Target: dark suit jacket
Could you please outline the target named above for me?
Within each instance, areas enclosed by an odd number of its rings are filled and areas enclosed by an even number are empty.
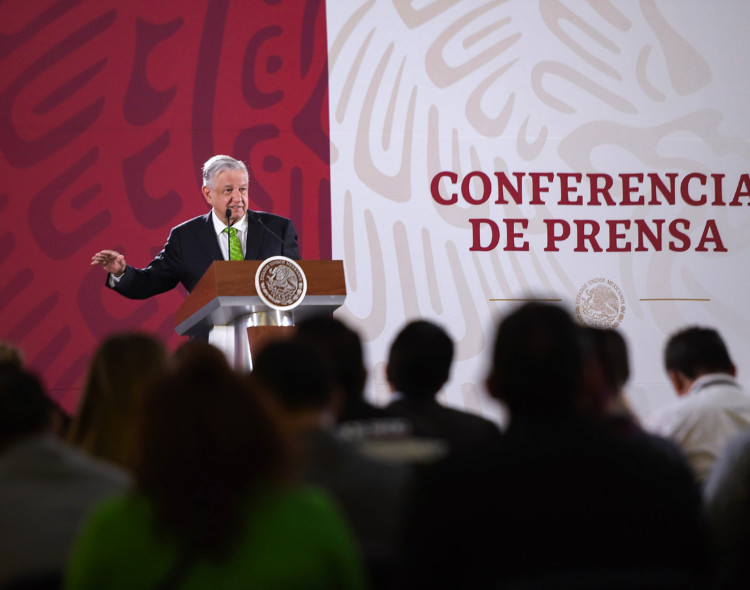
[[[163,249],[146,268],[140,269],[128,266],[119,281],[113,288],[124,296],[134,299],[143,299],[170,290],[180,283],[190,292],[213,261],[224,259],[217,241],[210,211],[205,215],[194,218],[173,228]],[[282,255],[294,259],[300,259],[296,230],[291,220],[273,214],[261,212],[249,212],[245,260],[262,260],[275,255]]]
[[[700,582],[709,570],[709,543],[698,489],[685,460],[677,462],[642,442],[612,436],[587,418],[571,415],[512,416],[509,427],[495,445],[480,452],[454,456],[422,472],[409,501],[404,521],[405,537],[403,552],[406,566],[404,589],[502,588],[694,588],[703,588]],[[695,584],[677,585],[685,579]]]
[[[446,442],[451,452],[470,452],[474,450],[481,450],[489,445],[495,444],[501,435],[499,428],[491,421],[474,414],[443,406],[433,399],[414,399],[402,398],[389,404],[386,409],[390,412],[407,420],[412,426],[412,434],[416,436],[442,440]]]

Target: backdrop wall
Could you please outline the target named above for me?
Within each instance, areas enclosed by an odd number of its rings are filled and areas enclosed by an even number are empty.
[[[406,320],[423,315],[445,325],[458,343],[458,360],[445,397],[449,404],[500,417],[500,412],[483,394],[482,384],[497,319],[525,298],[557,299],[585,324],[619,327],[630,344],[632,373],[628,396],[641,416],[673,397],[661,366],[661,348],[669,332],[693,323],[716,326],[728,342],[743,380],[748,378],[747,260],[750,215],[749,84],[743,63],[750,51],[744,23],[750,22],[750,5],[740,1],[645,0],[625,3],[546,0],[393,2],[328,0],[332,166],[333,256],[345,259],[350,291],[343,316],[364,327],[374,365],[374,391],[379,400],[387,397],[381,362],[395,333]]]

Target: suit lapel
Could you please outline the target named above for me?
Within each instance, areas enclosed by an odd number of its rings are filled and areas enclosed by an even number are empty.
[[[203,251],[209,253],[212,260],[224,260],[221,250],[218,243],[214,228],[211,212],[204,216],[204,223],[202,224],[199,238],[203,246]]]
[[[263,242],[265,231],[263,227],[255,216],[248,215],[248,227],[246,241],[245,256],[245,260],[254,260],[263,259],[260,255],[262,242]]]

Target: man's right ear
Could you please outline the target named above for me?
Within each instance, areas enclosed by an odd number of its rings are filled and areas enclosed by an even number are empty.
[[[201,191],[207,203],[213,207],[213,200],[210,189],[207,185],[203,185],[201,189]]]
[[[678,396],[682,396],[689,390],[691,382],[682,372],[675,370],[668,370],[667,373],[670,381],[674,389]]]

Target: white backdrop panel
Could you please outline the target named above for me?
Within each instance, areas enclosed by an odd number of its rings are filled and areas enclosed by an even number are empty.
[[[744,267],[750,245],[750,192],[743,176],[750,172],[750,83],[743,63],[750,54],[750,4],[741,0],[647,0],[629,2],[436,0],[432,1],[328,0],[333,255],[345,261],[349,297],[339,316],[361,330],[372,370],[369,393],[379,404],[388,400],[382,365],[393,337],[406,321],[422,316],[444,325],[459,345],[451,379],[443,394],[446,403],[502,420],[501,410],[485,396],[482,384],[497,319],[518,303],[508,300],[532,297],[558,299],[574,314],[580,299],[595,301],[594,279],[605,279],[605,294],[615,294],[613,315],[600,305],[603,323],[620,327],[630,346],[632,376],[627,395],[641,417],[672,398],[661,364],[661,349],[668,334],[688,324],[711,325],[723,333],[744,381],[750,376],[747,306],[748,280]],[[461,196],[461,182],[471,171],[484,173],[491,182],[487,201],[473,205]],[[495,172],[522,173],[523,202],[500,204]],[[615,181],[609,193],[613,204],[592,205],[586,174],[607,174]],[[662,196],[652,205],[649,172],[666,181],[674,174],[677,188],[673,206]],[[528,251],[508,251],[505,219],[529,220],[515,244],[528,244]],[[562,204],[560,174],[583,174],[570,196],[582,204]],[[541,204],[533,204],[531,172],[552,175]],[[621,174],[641,174],[630,199],[644,204],[622,205]],[[644,251],[638,251],[638,223],[655,232],[663,218],[661,248],[642,237]],[[490,222],[482,222],[476,244],[471,219],[491,219],[500,230],[497,248],[472,250],[490,245]],[[441,205],[431,194],[431,182],[440,171],[454,172],[459,182],[440,181],[438,199],[457,202]],[[579,241],[581,221],[598,222],[597,245]],[[477,177],[463,187],[471,200],[482,201],[484,186]],[[550,248],[548,231],[568,225],[571,235]],[[616,221],[621,238],[612,239],[607,221]],[[687,200],[680,194],[680,184],[686,179]],[[578,305],[582,321],[594,321]]]

